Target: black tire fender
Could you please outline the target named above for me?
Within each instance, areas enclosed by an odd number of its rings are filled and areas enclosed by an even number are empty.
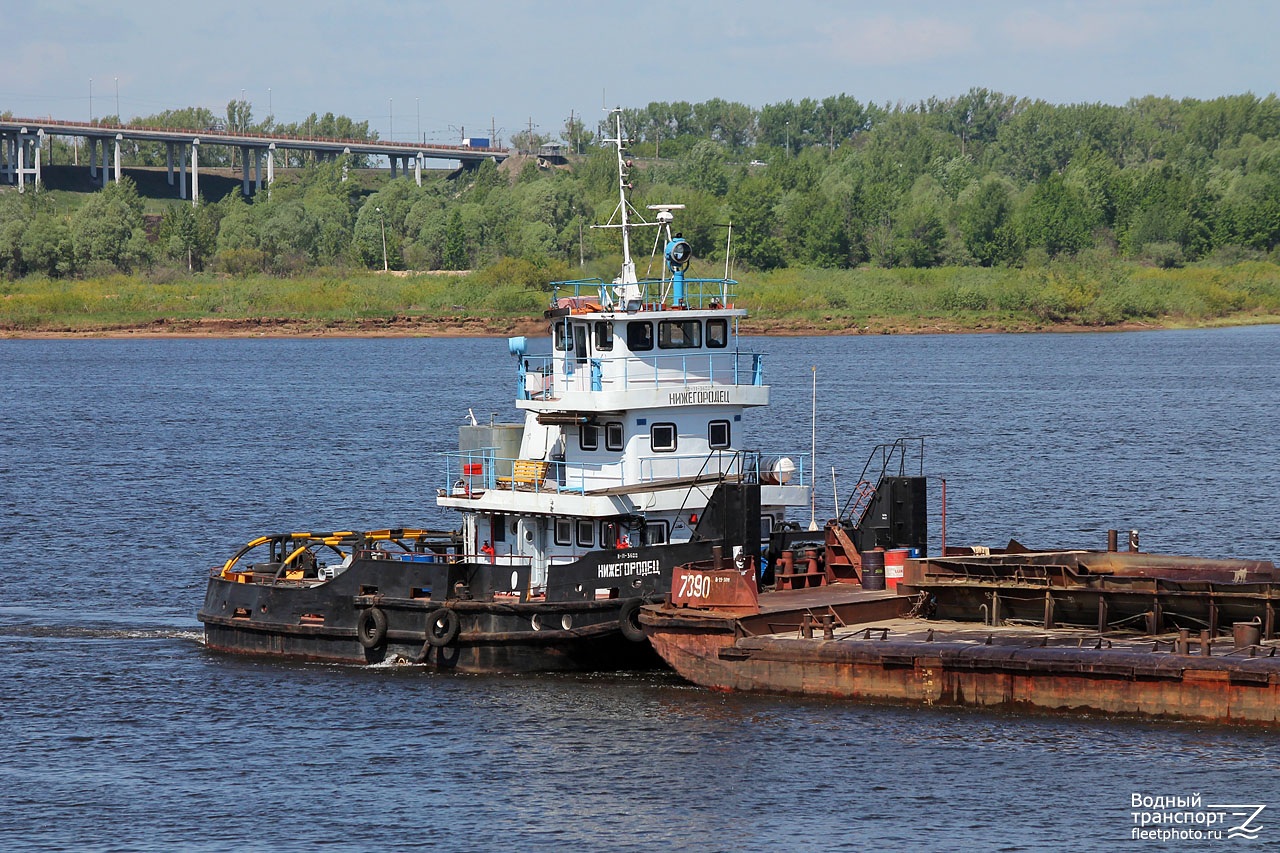
[[[645,604],[645,599],[638,597],[626,599],[621,605],[618,616],[620,632],[628,640],[634,642],[641,642],[647,639],[643,629],[638,620],[638,614],[641,607]]]
[[[360,644],[367,649],[373,649],[383,644],[386,638],[388,621],[384,611],[377,607],[371,607],[362,612],[357,622],[357,634]]]
[[[460,633],[460,620],[458,614],[452,608],[442,607],[427,615],[426,640],[428,645],[439,648],[447,646],[454,642]]]

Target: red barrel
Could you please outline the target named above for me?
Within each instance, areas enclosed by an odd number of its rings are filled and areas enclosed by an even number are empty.
[[[884,559],[885,569],[885,581],[888,589],[895,589],[903,577],[905,562],[910,553],[910,549],[902,548],[886,550]]]

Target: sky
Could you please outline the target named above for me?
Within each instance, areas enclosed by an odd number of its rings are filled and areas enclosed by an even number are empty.
[[[387,138],[445,143],[530,129],[557,138],[572,113],[593,126],[606,106],[642,107],[653,101],[735,100],[753,106],[845,93],[865,103],[889,104],[960,95],[975,87],[1056,103],[1123,103],[1148,94],[1205,99],[1248,91],[1264,97],[1280,86],[1280,3],[1249,0],[1110,0],[1106,2],[1000,2],[996,0],[867,2],[670,0],[517,2],[513,0],[342,3],[323,0],[181,3],[164,0],[127,0],[121,3],[44,0],[37,4],[5,0],[6,47],[0,54],[0,111],[31,118],[85,119],[118,111],[127,119],[198,105],[224,116],[228,100],[250,100],[255,121],[273,113],[278,122],[303,121],[310,112],[346,114]]]

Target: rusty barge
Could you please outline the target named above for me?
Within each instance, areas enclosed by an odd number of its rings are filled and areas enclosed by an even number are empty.
[[[918,546],[923,537],[922,478],[881,476],[856,524],[834,520],[818,533],[798,531],[773,539],[763,558],[765,571],[720,559],[677,567],[667,601],[642,608],[638,618],[657,653],[685,679],[710,689],[834,697],[860,701],[1155,718],[1280,727],[1280,661],[1275,609],[1280,597],[1280,575],[1269,561],[1189,558],[1141,552],[1136,533],[1122,552],[1112,531],[1107,550],[1034,551],[1014,542],[996,549],[942,547],[940,556],[925,556]],[[887,584],[883,574],[886,557],[891,566]]]

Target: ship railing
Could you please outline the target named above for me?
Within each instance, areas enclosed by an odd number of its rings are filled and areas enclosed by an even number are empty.
[[[661,457],[641,460],[639,481],[643,483],[694,477],[740,478],[748,482],[758,482],[765,485],[785,485],[810,486],[808,453],[764,453],[757,451],[733,451],[725,450],[702,455],[670,456],[665,454]]]
[[[495,447],[445,453],[445,487],[438,490],[440,497],[475,498],[493,489],[535,492],[584,493],[605,488],[646,484],[685,478],[741,478],[749,482],[805,486],[810,485],[808,453],[761,453],[757,451],[716,450],[708,454],[664,454],[660,457],[642,459],[629,475],[625,462],[576,462],[518,459],[498,456]]]
[[[764,357],[762,353],[701,350],[695,353],[675,353],[646,356],[634,355],[603,358],[578,358],[572,353],[524,356],[519,360],[517,389],[521,399],[553,399],[565,391],[624,391],[638,389],[685,389],[699,387],[764,386]]]
[[[683,307],[694,309],[732,308],[738,284],[736,280],[724,278],[683,278]],[[613,290],[619,285],[596,278],[552,282],[553,292],[552,306],[559,306],[562,299],[572,299],[579,308],[594,305],[602,308],[615,301]],[[672,301],[675,282],[671,279],[658,279],[646,278],[635,283],[643,310],[664,310],[675,307]]]

